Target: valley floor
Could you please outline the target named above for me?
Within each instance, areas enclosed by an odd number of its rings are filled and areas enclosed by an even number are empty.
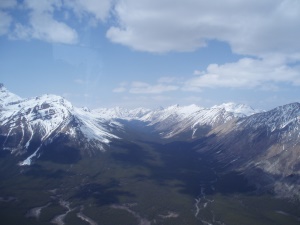
[[[255,187],[249,185],[243,175],[236,172],[225,172],[223,164],[214,161],[210,155],[196,152],[187,142],[175,142],[167,144],[136,142],[119,145],[114,143],[109,151],[90,157],[83,157],[77,163],[57,162],[43,158],[31,166],[17,166],[17,159],[7,154],[1,154],[0,161],[0,224],[11,225],[45,225],[50,224],[65,225],[148,225],[152,224],[179,225],[187,224],[222,225],[291,225],[300,223],[300,203],[274,197],[269,193],[258,192]]]

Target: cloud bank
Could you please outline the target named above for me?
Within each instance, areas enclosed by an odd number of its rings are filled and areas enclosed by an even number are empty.
[[[300,71],[299,67],[300,57],[300,0],[213,0],[209,1],[199,0],[162,0],[158,1],[148,0],[54,0],[50,1],[36,0],[25,0],[21,3],[14,0],[1,0],[0,5],[0,35],[5,35],[13,39],[37,39],[52,43],[76,44],[80,42],[82,27],[89,26],[99,27],[103,26],[107,29],[106,36],[111,42],[126,46],[134,50],[155,53],[184,52],[193,51],[205,46],[211,39],[227,43],[235,54],[240,55],[240,59],[235,62],[221,65],[211,64],[203,71],[198,71],[192,76],[187,77],[185,82],[180,84],[175,81],[164,83],[149,84],[142,81],[133,82],[129,87],[117,87],[114,92],[119,93],[128,92],[134,94],[145,93],[152,94],[178,90],[197,91],[207,88],[225,87],[230,88],[249,88],[276,89],[279,83],[283,83],[300,86]]]
[[[43,0],[25,0],[21,3],[18,3],[14,0],[2,0],[0,4],[0,35],[7,35],[13,39],[36,39],[53,43],[74,44],[78,43],[79,35],[80,31],[79,26],[85,27],[85,22],[89,26],[100,22],[104,22],[107,18],[111,9],[112,0],[53,0],[49,1]],[[13,11],[21,16],[22,20],[16,17],[14,18],[11,16]]]
[[[184,51],[192,51],[204,46],[208,40],[217,40],[229,43],[233,51],[238,54],[247,55],[264,56],[270,54],[296,54],[300,49],[300,45],[299,41],[300,35],[300,15],[300,2],[296,0],[266,0],[262,1],[258,0],[247,1],[243,0],[218,0],[210,1],[188,0],[184,1],[178,0],[165,0],[161,1],[143,0],[138,1],[132,0],[118,1],[115,7],[115,12],[119,22],[116,26],[111,27],[107,32],[107,36],[111,41],[128,46],[137,50],[153,52]]]
[[[236,62],[223,64],[211,64],[203,71],[195,72],[193,77],[188,77],[183,84],[172,83],[180,86],[179,90],[190,91],[200,91],[206,88],[259,88],[263,90],[276,90],[281,83],[300,86],[300,70],[299,66],[300,58],[300,10],[300,1],[294,0],[267,0],[263,1],[255,0],[251,1],[237,0],[219,0],[209,1],[189,0],[185,1],[175,0],[165,0],[161,1],[141,0],[137,3],[133,0],[117,1],[115,8],[115,13],[118,18],[118,24],[110,28],[107,32],[107,37],[113,42],[127,46],[135,50],[157,53],[193,51],[205,46],[211,40],[216,40],[229,44],[233,52],[240,55],[240,59]]]

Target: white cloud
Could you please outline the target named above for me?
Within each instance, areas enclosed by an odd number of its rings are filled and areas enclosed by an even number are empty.
[[[26,7],[30,9],[35,13],[52,12],[56,9],[54,8],[59,8],[63,5],[62,4],[61,0],[42,1],[40,0],[25,0],[24,3]]]
[[[50,42],[72,44],[77,42],[77,32],[64,23],[62,22],[56,21],[50,14],[44,13],[46,14],[33,14],[31,18],[32,33],[32,37]]]
[[[218,0],[210,1],[188,0],[184,1],[180,0],[163,0],[159,1],[145,0],[123,0],[116,3],[115,11],[119,22],[116,26],[112,26],[107,32],[107,37],[113,42],[125,45],[137,50],[153,52],[184,51],[191,51],[204,46],[207,40],[216,40],[228,42],[235,53],[250,55],[261,56],[277,53],[288,55],[295,54],[300,51],[300,28],[300,1],[296,0],[254,0],[250,1],[238,0]]]
[[[205,71],[194,71],[195,76],[185,82],[183,90],[194,91],[201,90],[204,88],[217,88],[221,87],[232,88],[256,88],[258,87],[264,89],[276,89],[276,85],[283,82],[295,85],[300,85],[300,68],[287,66],[285,61],[280,57],[270,57],[262,59],[243,58],[234,63],[229,63],[221,65],[215,64],[210,64]]]
[[[24,25],[19,23],[15,24],[14,32],[10,36],[14,39],[29,39],[33,38],[50,42],[58,43],[71,44],[76,43],[78,38],[77,32],[64,23],[54,20],[50,14],[45,13],[43,14],[32,14],[30,20],[30,26]]]
[[[0,3],[0,36],[8,33],[9,31],[9,29],[13,20],[9,13],[5,11],[16,6],[17,2],[14,0],[1,0]]]
[[[113,0],[73,0],[75,1],[67,0],[53,0],[49,1],[35,0],[24,0],[24,2],[19,4],[19,11],[26,17],[28,17],[28,23],[23,22],[27,20],[19,21],[15,21],[14,26],[14,30],[10,32],[9,36],[14,39],[31,39],[33,38],[50,42],[56,43],[73,44],[78,42],[78,34],[76,29],[71,27],[69,23],[70,12],[73,12],[79,20],[73,20],[80,23],[83,17],[87,18],[91,22],[87,25],[95,24],[99,21],[105,21],[109,14]],[[6,14],[5,21],[3,18],[0,23],[0,33],[7,33],[7,27],[11,24]],[[3,0],[0,4],[0,8],[12,7],[16,6],[15,1]],[[58,17],[56,16],[60,14],[64,16]],[[4,17],[2,12],[1,18]],[[74,22],[72,22],[73,26]]]
[[[128,92],[132,94],[159,94],[174,91],[181,91],[202,92],[208,88],[221,88],[244,89],[257,89],[268,91],[278,91],[281,87],[282,84],[286,84],[296,86],[300,86],[300,66],[296,64],[293,66],[289,65],[287,59],[279,54],[260,59],[247,57],[241,59],[236,62],[221,64],[210,64],[204,71],[196,70],[194,71],[193,76],[187,77],[185,81],[181,79],[173,77],[160,77],[155,84],[151,84],[138,81],[130,83],[123,83],[113,90],[113,92],[120,93]]]
[[[25,0],[24,3],[24,7],[30,10],[29,15],[29,24],[16,23],[14,31],[11,35],[12,38],[17,39],[29,39],[33,38],[43,40],[49,42],[69,44],[77,43],[78,36],[76,30],[69,27],[66,23],[59,21],[54,18],[54,14],[55,10],[60,10],[62,6],[62,2],[59,0],[48,1],[32,0]]]
[[[89,14],[93,15],[96,19],[101,21],[105,21],[109,14],[113,1],[111,0],[100,0],[102,1],[96,0],[64,0],[64,3],[69,7],[80,17],[85,16],[83,15]]]
[[[92,22],[87,25],[96,24],[100,21],[105,22],[110,18],[113,25],[107,31],[106,36],[113,42],[128,46],[136,50],[154,52],[183,51],[191,51],[204,46],[210,40],[216,40],[228,43],[235,53],[263,57],[270,54],[280,54],[299,61],[300,43],[300,29],[296,29],[300,26],[300,0],[254,0],[250,1],[240,0],[214,0],[210,1],[196,0],[163,0],[159,1],[147,0],[53,0],[49,1],[37,0],[25,0],[17,7],[17,0],[0,0],[1,13],[0,30],[4,35],[11,24],[11,15],[3,10],[9,10],[15,7],[25,20],[13,21],[16,28],[14,34],[14,38],[35,38],[51,42],[74,43],[79,39],[74,23],[81,23],[83,17]],[[29,24],[25,23],[29,12]],[[75,15],[78,20],[69,21]]]

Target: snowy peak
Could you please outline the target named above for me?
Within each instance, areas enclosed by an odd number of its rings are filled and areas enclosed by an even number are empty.
[[[0,121],[2,125],[6,124],[9,121],[14,121],[19,118],[23,118],[27,121],[35,124],[38,123],[43,123],[45,130],[51,130],[58,124],[67,118],[73,108],[72,104],[63,98],[59,96],[53,95],[43,95],[38,97],[28,99],[24,99],[17,102],[12,102],[9,104],[7,104],[4,110],[0,115]]]
[[[172,113],[176,113],[177,115],[188,116],[194,113],[203,109],[203,108],[200,107],[194,104],[186,106],[184,106],[174,105],[169,107],[164,110],[166,112]]]
[[[288,104],[281,106],[279,106],[269,112],[277,111],[281,113],[281,114],[285,114],[290,116],[294,116],[298,115],[300,108],[300,103],[296,102]]]
[[[171,119],[182,119],[188,117],[197,112],[203,109],[203,108],[193,104],[194,105],[184,106],[180,106],[177,104],[178,105],[173,105],[166,108],[161,108],[156,110],[150,111],[144,115],[141,119],[142,120],[151,122],[152,124],[160,122],[168,118]]]
[[[108,130],[104,127],[107,127],[106,121],[102,119],[95,116],[96,115],[84,109],[75,108],[73,112],[73,115],[79,123],[78,127],[82,133],[85,138],[90,141],[96,141],[100,143],[103,143],[108,144],[112,138],[118,139],[118,137],[108,132]],[[100,149],[103,149],[101,145],[99,145]]]
[[[110,143],[111,139],[119,138],[111,133],[111,130],[116,129],[116,125],[107,125],[103,120],[96,117],[85,108],[81,109],[73,107],[70,102],[59,96],[47,94],[33,98],[10,102],[6,101],[7,104],[2,105],[0,113],[0,144],[2,148],[8,150],[15,155],[25,156],[20,163],[20,165],[30,165],[33,159],[39,158],[46,146],[62,138],[68,140],[66,144],[80,146],[81,150],[87,150],[89,153],[98,150],[105,150],[105,147]],[[3,87],[2,90],[6,91]]]
[[[93,110],[92,111],[92,112],[96,117],[101,118],[106,120],[117,119],[122,119],[126,120],[139,119],[151,111],[151,110],[143,108],[141,108],[131,109],[131,110],[119,107],[114,107],[116,108],[101,108]]]
[[[279,130],[293,124],[293,129],[298,130],[300,127],[300,103],[291,103],[281,106],[277,107],[272,110],[254,115],[247,118],[246,117],[244,121],[240,121],[246,126],[259,127],[266,126],[272,131]]]
[[[259,112],[261,112],[261,110],[255,110],[251,107],[247,105],[243,104],[238,104],[231,102],[227,103],[224,103],[220,105],[216,105],[211,108],[222,109],[226,110],[225,111],[234,113],[236,115],[240,115],[240,116],[244,115],[245,116],[249,116]]]
[[[22,98],[12,93],[6,89],[2,83],[0,83],[0,105],[6,105],[10,103],[20,101],[21,99]]]
[[[60,96],[52,95],[41,95],[43,96],[28,99],[24,99],[17,102],[13,102],[6,104],[0,114],[0,122],[1,128],[0,136],[5,137],[5,139],[2,145],[3,149],[9,150],[12,154],[21,155],[25,155],[29,152],[34,152],[19,165],[30,165],[33,157],[36,157],[42,147],[46,143],[50,143],[53,137],[65,127],[71,116],[72,105]]]
[[[193,104],[194,105],[183,106],[175,105],[165,108],[151,111],[143,116],[141,120],[149,123],[149,125],[154,126],[161,136],[165,138],[170,138],[185,134],[185,138],[189,132],[191,138],[199,137],[205,135],[208,130],[219,125],[227,122],[235,118],[245,117],[250,114],[254,114],[257,110],[254,110],[250,107],[242,104],[226,103],[221,105],[210,108],[203,108]]]

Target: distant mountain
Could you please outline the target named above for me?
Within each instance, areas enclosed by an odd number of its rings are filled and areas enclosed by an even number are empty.
[[[90,110],[87,108],[76,108],[69,102],[60,96],[50,95],[43,95],[35,98],[23,99],[10,92],[1,84],[0,90],[1,98],[0,125],[0,143],[4,150],[9,150],[12,154],[20,156],[23,158],[19,165],[30,165],[32,160],[38,158],[42,153],[44,147],[54,142],[63,138],[62,144],[67,144],[88,151],[104,150],[113,139],[118,139],[121,137],[128,138],[128,129],[123,128],[127,126],[132,127],[128,122],[133,121],[139,121],[145,127],[152,127],[152,132],[158,133],[161,138],[168,139],[175,138],[183,140],[189,140],[206,135],[211,129],[232,119],[238,117],[244,117],[250,114],[254,114],[256,111],[247,106],[229,103],[207,109],[194,105],[180,107],[178,105],[152,110],[140,108],[130,110],[118,107],[109,109],[105,108]],[[141,133],[134,129],[136,133]]]
[[[239,104],[230,103],[226,103],[218,106],[214,106],[211,108],[204,108],[194,105],[180,107],[179,105],[175,105],[164,109],[155,110],[148,113],[141,118],[141,120],[149,122],[149,125],[154,126],[157,131],[164,138],[177,138],[184,137],[185,140],[194,139],[206,135],[211,129],[227,122],[235,118],[244,117],[258,112],[258,110],[255,110],[245,105]]]
[[[10,103],[15,102],[22,100],[20,99],[22,98],[10,92],[6,89],[2,83],[0,83],[0,107],[2,107],[8,104],[12,104]]]
[[[234,118],[244,117],[261,111],[255,110],[248,106],[243,104],[225,103],[225,104],[213,106],[212,108],[203,108],[193,104],[188,106],[183,106],[175,105],[165,108],[161,108],[152,110],[143,108],[139,108],[130,110],[118,107],[109,109],[105,108],[96,109],[92,111],[94,115],[107,120],[127,120],[125,121],[137,120],[145,123],[145,125],[153,127],[155,132],[159,134],[163,139],[177,138],[185,140],[194,139],[202,136],[208,133],[212,128],[224,123]]]
[[[94,115],[99,117],[103,119],[110,120],[116,119],[129,120],[139,120],[145,115],[151,112],[151,111],[152,110],[143,108],[131,109],[131,110],[119,107],[114,107],[116,108],[101,108],[92,110],[92,112]]]
[[[253,109],[245,104],[226,103],[208,108],[203,108],[196,105],[182,106],[177,105],[153,110],[140,108],[130,110],[118,107],[114,108],[103,108],[91,110],[87,108],[77,108],[60,96],[50,95],[43,95],[35,98],[23,99],[8,91],[4,86],[0,84],[0,145],[2,151],[8,151],[18,159],[21,166],[30,165],[37,159],[66,160],[64,162],[74,162],[85,156],[91,156],[96,153],[107,150],[116,142],[121,143],[128,143],[138,141],[167,142],[178,141],[189,142],[195,151],[207,153],[219,162],[224,164],[224,170],[242,171],[254,183],[264,188],[268,187],[284,196],[299,195],[300,191],[300,103],[294,103],[278,107],[266,112]]]

